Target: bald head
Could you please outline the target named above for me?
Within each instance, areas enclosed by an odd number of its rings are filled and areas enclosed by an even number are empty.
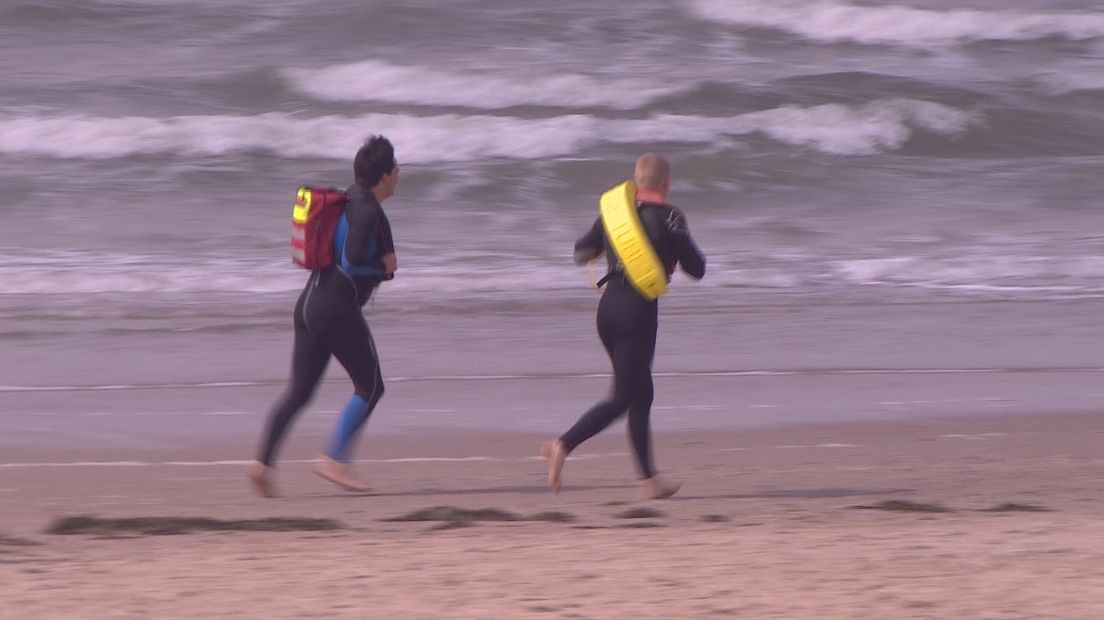
[[[670,167],[666,159],[658,154],[649,152],[644,154],[637,160],[634,171],[633,179],[638,188],[652,190],[666,194],[669,187]]]

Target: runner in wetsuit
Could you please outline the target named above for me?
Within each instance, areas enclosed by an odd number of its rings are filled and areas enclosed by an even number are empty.
[[[257,493],[266,497],[273,497],[272,476],[276,450],[294,419],[311,399],[332,355],[343,365],[353,382],[354,392],[342,411],[332,439],[325,453],[314,466],[316,473],[348,490],[361,491],[366,489],[348,475],[347,467],[353,442],[385,390],[373,338],[362,313],[362,308],[381,281],[391,279],[397,266],[390,225],[380,203],[395,193],[399,171],[391,143],[383,136],[373,136],[359,149],[354,161],[355,183],[347,189],[348,201],[334,233],[334,264],[312,272],[294,310],[294,343],[290,381],[285,392],[271,411],[257,461],[250,465],[249,477]]]
[[[627,411],[630,438],[645,496],[656,499],[666,498],[677,492],[679,485],[659,477],[652,462],[649,415],[654,396],[651,369],[656,344],[658,301],[647,301],[629,282],[606,236],[600,217],[587,233],[575,243],[574,263],[582,265],[605,252],[609,266],[605,289],[598,307],[597,324],[599,335],[613,365],[613,389],[609,398],[594,405],[562,437],[544,442],[540,453],[549,460],[549,481],[554,491],[559,492],[561,472],[566,456],[578,446],[604,429]],[[670,180],[669,165],[660,155],[648,153],[640,157],[634,171],[639,215],[648,236],[669,277],[678,265],[693,278],[700,279],[705,273],[705,259],[690,235],[685,216],[681,211],[665,202]]]

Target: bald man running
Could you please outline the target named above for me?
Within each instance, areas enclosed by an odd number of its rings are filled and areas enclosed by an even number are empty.
[[[549,482],[554,492],[559,492],[563,465],[567,455],[588,439],[602,431],[627,411],[630,439],[645,498],[664,499],[677,492],[679,484],[659,477],[653,463],[651,451],[650,412],[654,394],[651,368],[655,350],[658,321],[658,300],[646,300],[630,283],[605,233],[600,216],[587,233],[575,243],[574,263],[583,265],[605,253],[609,265],[605,289],[597,310],[597,327],[601,341],[611,360],[613,368],[613,387],[611,395],[591,408],[561,437],[544,442],[540,451],[549,462]],[[677,208],[665,202],[670,185],[670,168],[666,159],[656,153],[645,153],[636,162],[633,179],[637,189],[637,209],[647,235],[669,277],[678,265],[695,280],[702,278],[705,271],[705,258],[690,236],[685,215]]]

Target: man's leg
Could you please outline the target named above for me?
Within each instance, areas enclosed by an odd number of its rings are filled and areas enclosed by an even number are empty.
[[[655,469],[652,459],[650,423],[650,412],[653,392],[650,368],[640,383],[641,388],[636,399],[629,409],[628,422],[630,438],[645,497],[652,499],[663,499],[674,495],[680,488],[679,484],[659,476]]]
[[[354,384],[354,393],[347,402],[339,417],[338,424],[329,444],[326,454],[332,459],[344,462],[349,460],[352,445],[385,391],[378,357],[373,338],[365,321],[361,320],[359,325],[340,346],[335,347],[334,354],[349,374]]]
[[[347,468],[353,444],[385,391],[378,358],[372,336],[366,322],[358,315],[358,320],[343,331],[342,337],[333,343],[334,355],[347,371],[354,384],[354,392],[339,415],[338,422],[325,453],[315,469],[318,474],[348,490],[363,491],[367,489],[348,475]]]
[[[652,478],[655,474],[651,450],[650,413],[654,397],[654,384],[651,370],[654,358],[657,332],[657,326],[654,313],[645,320],[633,337],[634,348],[627,372],[633,377],[628,416],[628,431],[638,471],[642,479]]]
[[[641,375],[636,382],[638,391],[634,394],[632,402],[628,410],[628,430],[636,464],[641,479],[652,478],[656,474],[652,459],[650,421],[650,413],[654,391],[650,369],[645,368],[638,371]]]
[[[291,370],[288,386],[269,414],[257,459],[250,467],[249,476],[257,494],[267,497],[275,496],[275,492],[271,485],[271,475],[277,449],[282,442],[292,422],[312,398],[329,360],[329,350],[309,332],[301,321],[296,320]]]
[[[628,416],[628,426],[630,438],[645,497],[653,499],[661,499],[669,497],[678,491],[680,485],[662,478],[657,473],[653,464],[650,424],[650,412],[654,397],[654,385],[651,370],[654,357],[658,324],[658,314],[654,312],[643,323],[642,328],[636,335],[634,341],[638,344],[633,361],[634,385]]]

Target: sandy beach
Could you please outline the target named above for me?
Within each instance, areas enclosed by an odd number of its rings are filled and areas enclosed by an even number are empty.
[[[306,460],[323,434],[306,430],[288,448],[277,482],[283,497],[265,500],[249,494],[235,441],[194,446],[166,462],[141,453],[90,454],[83,465],[59,450],[0,467],[0,579],[4,619],[129,618],[1025,618],[1084,619],[1104,616],[1104,505],[1100,491],[1104,418],[1097,415],[1037,415],[937,418],[918,421],[797,426],[720,432],[667,432],[656,436],[659,466],[685,485],[671,501],[640,501],[622,428],[612,429],[581,448],[566,464],[564,492],[553,496],[544,485],[544,465],[534,454],[540,435],[524,433],[379,433],[366,435],[356,471],[374,490],[367,495],[342,493],[309,472]],[[80,514],[104,519],[100,522],[61,521]],[[73,534],[49,533],[67,523]]]

